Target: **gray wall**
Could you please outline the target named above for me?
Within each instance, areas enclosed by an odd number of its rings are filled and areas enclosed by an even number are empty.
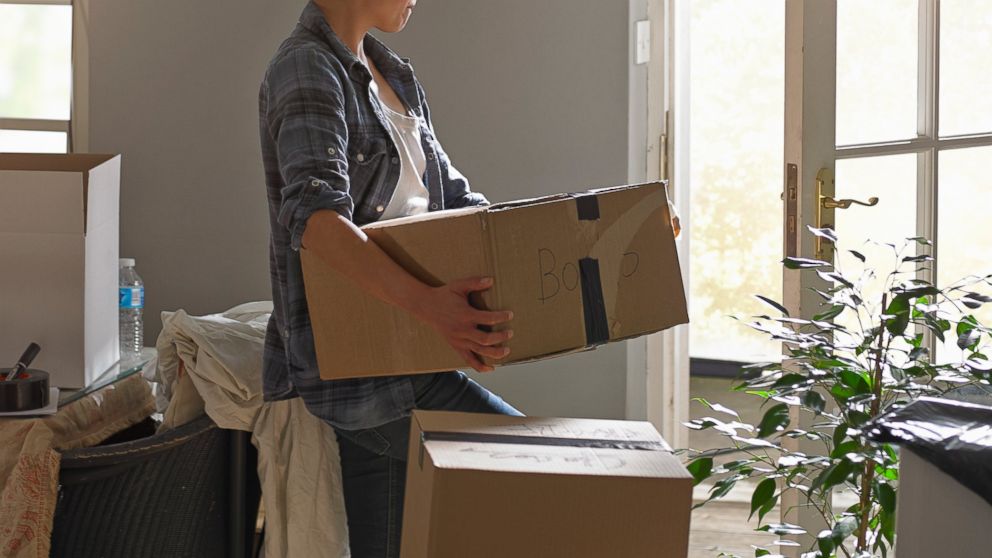
[[[159,311],[183,308],[194,314],[217,312],[240,302],[270,298],[267,264],[267,222],[256,126],[256,94],[267,60],[296,20],[303,1],[253,0],[202,1],[98,0],[90,5],[90,150],[123,153],[121,254],[136,257],[148,293],[146,334],[153,340],[160,330]],[[632,147],[642,152],[643,99],[629,94],[643,82],[642,69],[630,67],[628,40],[632,17],[644,0],[629,2],[593,0],[422,0],[405,32],[383,38],[401,54],[410,58],[427,91],[438,135],[457,166],[493,201],[624,183],[636,177],[639,160],[628,157]],[[627,350],[621,343],[578,355],[503,369],[479,379],[529,414],[601,417],[624,417],[627,386]]]

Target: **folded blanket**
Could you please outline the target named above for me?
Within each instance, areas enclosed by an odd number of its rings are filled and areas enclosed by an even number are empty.
[[[154,376],[168,405],[164,409],[163,429],[179,425],[205,412],[222,428],[250,431],[259,454],[258,472],[262,487],[262,504],[265,511],[265,557],[270,558],[310,556],[350,557],[338,450],[335,434],[328,424],[309,413],[299,398],[275,402],[263,402],[261,383],[262,352],[267,321],[272,308],[270,302],[244,304],[218,315],[194,317],[183,311],[162,314],[163,330],[157,341],[159,357]]]

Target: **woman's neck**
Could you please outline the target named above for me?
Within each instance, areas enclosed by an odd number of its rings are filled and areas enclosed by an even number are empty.
[[[365,36],[371,27],[360,14],[352,8],[352,3],[345,0],[318,0],[314,2],[323,14],[328,24],[334,32],[349,49],[359,57],[363,57],[362,44]]]

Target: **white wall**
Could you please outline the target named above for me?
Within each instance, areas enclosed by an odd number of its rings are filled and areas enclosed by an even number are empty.
[[[99,0],[90,5],[90,149],[123,153],[121,254],[136,257],[148,294],[146,332],[153,339],[159,332],[158,312],[181,307],[192,313],[212,313],[244,301],[270,298],[267,264],[267,218],[258,144],[256,95],[264,67],[279,41],[288,34],[305,2],[269,0],[203,1]],[[623,183],[641,178],[643,154],[644,68],[629,65],[629,31],[633,17],[643,13],[645,0],[620,1],[584,0],[421,0],[406,31],[384,39],[402,55],[410,58],[428,94],[438,135],[457,166],[493,201]],[[498,370],[479,379],[529,414],[601,417],[624,417],[627,394],[627,351],[621,343],[583,354]]]

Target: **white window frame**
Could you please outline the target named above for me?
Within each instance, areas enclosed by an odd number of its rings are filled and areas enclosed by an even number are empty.
[[[934,259],[930,266],[920,271],[920,278],[936,284],[939,264],[938,232],[939,168],[939,154],[947,150],[980,147],[992,147],[992,130],[981,133],[939,136],[940,113],[940,0],[918,0],[918,42],[917,103],[917,137],[911,139],[865,143],[835,145],[835,160],[907,154],[915,154],[917,158],[917,203],[916,234],[931,240],[930,254]],[[936,339],[929,332],[926,336],[932,355],[936,350]]]
[[[73,75],[70,96],[70,116],[68,120],[54,119],[5,118],[0,117],[0,130],[19,131],[54,132],[62,132],[66,134],[66,153],[74,152],[74,147],[79,147],[74,139],[77,135],[74,131],[73,123],[75,119],[77,103],[77,89],[78,75],[76,62],[79,49],[78,35],[76,31],[78,22],[77,15],[79,11],[72,0],[0,0],[0,5],[63,5],[72,7],[72,71]]]

